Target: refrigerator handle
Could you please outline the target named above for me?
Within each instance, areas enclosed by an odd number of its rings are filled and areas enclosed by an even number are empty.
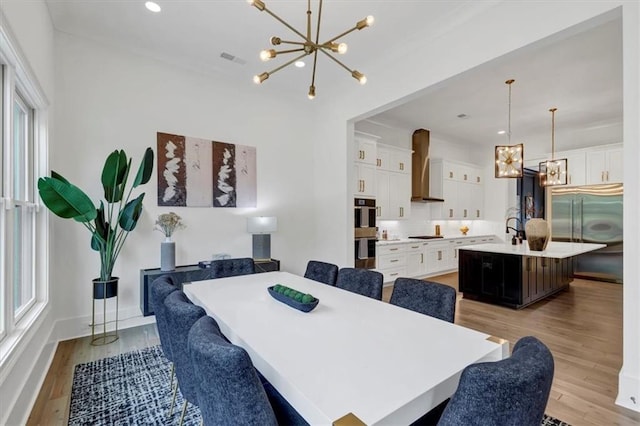
[[[584,219],[583,208],[584,200],[582,197],[580,200],[580,243],[583,243],[583,225]]]
[[[569,217],[570,227],[570,242],[574,242],[574,210],[575,200],[572,199],[571,201]]]

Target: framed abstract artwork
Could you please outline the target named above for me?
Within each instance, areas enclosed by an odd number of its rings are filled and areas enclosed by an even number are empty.
[[[158,188],[157,201],[159,206],[214,207],[256,207],[257,195],[256,148],[248,146],[157,132],[158,175]]]

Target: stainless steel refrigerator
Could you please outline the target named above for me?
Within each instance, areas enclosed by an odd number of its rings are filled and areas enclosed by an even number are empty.
[[[623,277],[623,184],[606,184],[575,187],[558,187],[552,188],[551,223],[553,241],[596,243],[607,244],[605,248],[577,256],[574,265],[574,277],[622,283]]]

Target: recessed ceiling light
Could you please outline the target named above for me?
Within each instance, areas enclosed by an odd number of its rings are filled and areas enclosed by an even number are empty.
[[[501,130],[497,132],[499,135],[502,135],[506,133],[506,132],[505,130]]]
[[[299,68],[301,68],[305,67],[305,62],[303,61],[296,61],[294,65]]]
[[[161,11],[161,7],[156,3],[151,1],[147,1],[145,4],[145,7],[149,10],[156,13]]]

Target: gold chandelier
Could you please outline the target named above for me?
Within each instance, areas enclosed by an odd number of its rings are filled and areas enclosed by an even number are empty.
[[[508,141],[509,145],[495,146],[495,178],[519,178],[523,176],[523,163],[524,151],[523,144],[510,145],[511,143],[511,85],[516,80],[510,79],[505,82],[509,87],[508,127]]]
[[[368,16],[360,21],[353,27],[323,43],[319,43],[319,35],[323,0],[319,1],[315,41],[312,40],[311,21],[311,1],[308,0],[306,35],[297,30],[274,13],[268,9],[262,0],[246,0],[260,11],[265,11],[300,37],[303,41],[290,41],[284,40],[279,37],[271,37],[270,42],[273,46],[286,45],[299,46],[295,48],[283,50],[268,49],[261,51],[260,58],[265,61],[275,58],[279,55],[297,52],[302,52],[300,55],[277,67],[270,71],[254,76],[253,80],[257,85],[263,82],[276,72],[309,55],[313,55],[313,68],[311,82],[308,94],[309,99],[313,99],[316,93],[315,82],[316,69],[318,52],[322,52],[346,70],[363,85],[367,82],[366,77],[358,71],[350,69],[335,57],[332,53],[345,54],[348,46],[344,43],[339,43],[338,40],[353,31],[362,29],[371,26],[375,20],[372,16]]]
[[[552,108],[549,110],[552,114],[552,119],[551,140],[552,144],[551,153],[551,160],[544,161],[539,163],[539,169],[540,185],[543,186],[567,185],[567,177],[568,161],[566,158],[557,160],[555,158],[555,113],[558,108]]]

